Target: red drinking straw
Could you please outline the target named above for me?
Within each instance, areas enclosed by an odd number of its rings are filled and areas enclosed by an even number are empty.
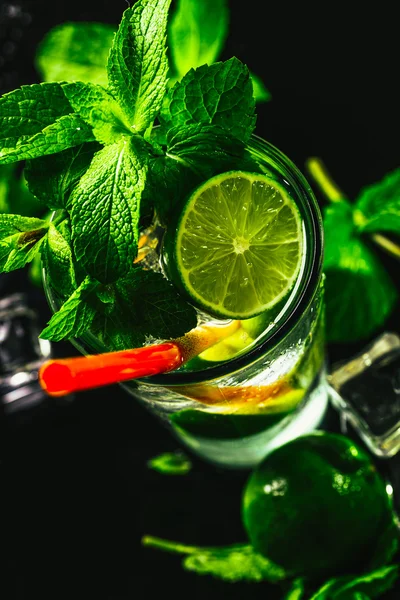
[[[177,368],[195,356],[229,335],[235,331],[239,325],[238,321],[233,321],[226,325],[219,326],[203,325],[193,330],[184,336],[173,341],[141,348],[73,358],[49,360],[42,365],[39,372],[39,381],[43,389],[51,396],[61,396],[80,391],[129,380],[168,372]]]

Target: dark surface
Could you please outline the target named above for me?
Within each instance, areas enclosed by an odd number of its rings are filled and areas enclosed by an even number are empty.
[[[141,548],[140,539],[144,533],[200,545],[222,545],[246,539],[240,517],[241,492],[248,473],[223,471],[194,458],[194,470],[186,477],[166,477],[147,468],[146,463],[153,455],[181,448],[155,418],[115,387],[84,393],[69,404],[50,402],[33,411],[2,419],[0,478],[2,521],[1,539],[5,553],[0,566],[0,596],[8,600],[28,600],[32,598],[122,600],[172,594],[177,600],[189,598],[281,598],[281,593],[263,584],[228,584],[182,571],[179,557]],[[302,170],[307,156],[318,155],[324,160],[339,185],[353,198],[363,186],[375,181],[399,165],[400,149],[399,95],[396,90],[398,58],[396,19],[378,4],[371,12],[354,15],[339,6],[316,13],[300,4],[290,12],[287,4],[266,8],[261,0],[248,0],[244,3],[231,0],[231,31],[222,59],[235,55],[262,77],[273,95],[273,102],[259,106],[257,132],[285,152]],[[117,24],[127,3],[123,0],[108,1],[72,0],[66,3],[37,0],[29,2],[0,0],[0,93],[6,92],[20,85],[39,81],[32,62],[36,45],[51,26],[67,20],[98,20]],[[31,305],[38,310],[43,324],[50,315],[39,291],[29,285],[24,273],[0,278],[1,297],[17,289],[28,290]],[[330,362],[341,360],[360,350],[360,345],[329,347]],[[382,465],[382,473],[391,470],[392,481],[399,485],[399,470],[394,463]],[[380,254],[395,280],[399,282],[397,262]],[[399,331],[399,309],[385,326],[387,330]],[[69,344],[58,344],[56,351],[60,356],[75,353]],[[338,426],[334,412],[324,426],[335,431]],[[399,590],[393,590],[386,598],[399,598]]]

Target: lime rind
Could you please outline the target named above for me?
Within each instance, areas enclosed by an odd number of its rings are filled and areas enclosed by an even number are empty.
[[[196,189],[187,202],[180,217],[174,242],[175,272],[179,277],[181,284],[194,303],[212,314],[227,318],[246,319],[270,310],[290,293],[298,276],[302,262],[303,248],[302,220],[297,207],[286,189],[279,182],[265,175],[240,171],[234,171],[215,176]]]

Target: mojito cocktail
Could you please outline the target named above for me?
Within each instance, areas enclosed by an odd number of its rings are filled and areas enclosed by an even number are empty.
[[[265,222],[256,218],[253,231],[248,233],[248,243],[242,234],[243,251],[227,246],[225,238],[213,251],[228,255],[228,260],[247,258],[249,265],[254,250],[265,241],[262,231],[267,230],[267,254],[271,256],[269,266],[259,265],[260,269],[267,268],[280,280],[279,273],[297,263],[295,276],[281,299],[272,301],[270,309],[248,319],[224,319],[196,308],[199,337],[207,337],[209,330],[225,329],[230,323],[230,335],[198,355],[194,348],[194,357],[176,371],[121,384],[124,388],[158,416],[186,446],[204,458],[221,465],[233,467],[250,467],[257,463],[271,450],[291,438],[318,427],[326,408],[327,394],[324,372],[324,331],[321,221],[317,203],[301,173],[285,155],[262,139],[253,137],[246,151],[246,164],[252,164],[253,173],[229,172],[210,180],[218,186],[220,179],[227,182],[233,173],[237,185],[241,182],[245,190],[240,193],[240,202],[230,210],[230,219],[238,215],[238,226],[243,231],[243,201],[249,210],[248,220],[254,219],[253,211],[265,208]],[[164,251],[166,231],[159,227],[142,233],[147,245],[142,260],[148,270],[169,272]],[[113,350],[99,331],[94,330],[71,342],[85,355]],[[273,182],[272,199],[266,209],[264,198],[259,206],[245,201],[246,195],[260,196],[260,185],[270,193],[268,181]],[[46,289],[50,306],[57,311],[62,301],[46,280]],[[286,222],[285,201],[293,202],[299,223]],[[245,294],[252,295],[248,285],[240,285],[236,293],[245,297],[235,299],[234,304],[247,306]],[[228,279],[221,266],[214,266],[225,283]],[[292,245],[301,258],[294,259],[288,252]],[[199,229],[199,238],[207,245],[206,232]],[[299,231],[299,238],[290,238],[287,230]],[[204,229],[209,229],[211,214],[204,222]],[[205,249],[207,256],[203,269],[207,269],[209,247]]]
[[[204,458],[225,466],[248,467],[257,463],[273,447],[318,425],[326,405],[323,364],[322,226],[316,201],[298,169],[278,150],[254,135],[256,120],[252,78],[248,69],[236,58],[191,69],[172,86],[169,82],[166,36],[170,0],[139,0],[125,11],[111,47],[106,68],[107,86],[86,81],[50,82],[25,86],[0,98],[0,165],[25,160],[25,175],[31,192],[52,211],[52,219],[36,219],[15,215],[0,215],[0,268],[9,272],[40,256],[44,269],[46,294],[54,314],[40,336],[53,341],[70,340],[86,355],[142,347],[177,339],[187,353],[184,364],[174,371],[125,383],[123,387],[159,416],[183,443]]]

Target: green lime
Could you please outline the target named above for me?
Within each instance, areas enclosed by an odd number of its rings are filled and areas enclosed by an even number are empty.
[[[255,549],[294,575],[321,576],[351,572],[365,565],[374,552],[379,536],[393,519],[389,500],[384,482],[372,464],[368,455],[352,441],[344,436],[319,432],[300,437],[272,452],[253,472],[246,484],[243,499],[243,519],[250,540]]]
[[[230,171],[216,176],[205,182],[191,194],[181,212],[175,229],[171,228],[167,232],[165,245],[167,269],[173,282],[190,297],[191,302],[207,312],[225,318],[246,319],[270,310],[285,298],[293,287],[299,272],[303,253],[302,220],[296,205],[283,185],[266,175],[239,171]]]

